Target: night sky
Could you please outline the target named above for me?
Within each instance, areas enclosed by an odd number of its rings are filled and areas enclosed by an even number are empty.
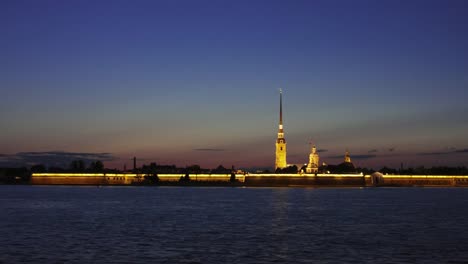
[[[0,166],[41,163],[61,165],[74,158],[101,159],[110,168],[130,167],[133,155],[142,163],[155,162],[165,164],[237,167],[273,167],[279,108],[279,87],[283,89],[284,124],[288,150],[288,163],[307,163],[311,140],[320,150],[321,160],[331,164],[340,163],[347,148],[355,165],[379,168],[383,166],[468,166],[468,1],[462,1],[218,1],[38,1],[2,0],[0,4],[0,124]]]

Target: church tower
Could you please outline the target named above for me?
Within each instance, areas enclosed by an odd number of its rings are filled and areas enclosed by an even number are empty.
[[[344,161],[346,163],[351,163],[351,159],[348,149],[346,149]]]
[[[282,91],[280,88],[280,108],[279,125],[278,136],[276,142],[276,152],[275,169],[282,169],[287,167],[286,156],[286,142],[284,136],[283,124],[282,119]]]
[[[311,149],[311,152],[309,156],[309,162],[306,169],[306,173],[316,173],[318,172],[319,162],[319,156],[316,149],[315,145],[313,145]]]

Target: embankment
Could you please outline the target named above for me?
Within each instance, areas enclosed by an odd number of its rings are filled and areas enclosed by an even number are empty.
[[[123,174],[84,173],[33,173],[31,177],[30,183],[40,185],[136,185],[197,186],[195,185],[207,186],[211,185],[216,186],[273,186],[282,186],[286,187],[291,186],[314,187],[399,187],[422,186],[461,187],[468,186],[468,176],[432,175],[383,175],[379,173],[375,173],[371,175],[353,174],[237,174]]]

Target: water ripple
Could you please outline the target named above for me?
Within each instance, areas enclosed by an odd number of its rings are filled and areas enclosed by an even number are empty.
[[[110,187],[100,188],[61,186],[0,186],[0,263],[227,263],[463,263],[468,255],[468,249],[464,246],[468,240],[468,212],[465,208],[468,201],[468,189],[448,188],[398,188],[340,189],[242,188]]]

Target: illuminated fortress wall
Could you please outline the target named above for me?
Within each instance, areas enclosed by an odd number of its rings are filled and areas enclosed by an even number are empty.
[[[142,182],[148,174],[114,174],[92,173],[33,173],[31,179],[31,184],[46,185],[124,185],[137,184]],[[189,174],[190,181],[211,182],[229,182],[231,179],[231,174]],[[159,180],[165,182],[174,182],[179,181],[181,177],[185,177],[185,174],[157,174]],[[244,182],[246,177],[242,174],[237,174],[235,179],[239,182]]]
[[[245,174],[235,174],[237,182],[244,183],[245,186],[318,186],[324,186],[337,187],[341,186],[356,187],[368,187],[427,186],[468,186],[468,176],[430,175],[383,175],[379,173],[375,173],[371,175],[353,174]],[[33,173],[31,179],[31,184],[46,185],[125,185],[138,184],[144,181],[146,174],[104,174],[82,173]],[[231,174],[190,174],[189,177],[191,182],[230,182],[231,178]],[[176,182],[185,177],[185,174],[158,174],[159,182]]]
[[[371,175],[365,175],[369,178],[367,186],[386,186],[390,187],[395,186],[395,187],[400,186],[468,186],[468,176],[435,175],[383,175],[379,173],[375,173]]]
[[[245,186],[287,186],[336,187],[399,187],[422,186],[459,187],[464,186],[468,187],[468,176],[432,175],[390,175],[374,174],[370,175],[354,174],[268,174],[250,174],[245,177]]]
[[[31,184],[46,185],[96,185],[119,184],[131,184],[133,179],[134,181],[135,175],[127,174],[111,174],[89,173],[33,173],[31,177]]]
[[[231,174],[190,174],[189,177],[191,181],[213,182],[229,182],[231,178]],[[158,174],[158,177],[160,181],[179,181],[181,177],[185,177],[185,174]],[[236,180],[240,182],[244,182],[246,177],[242,174],[236,174]]]

